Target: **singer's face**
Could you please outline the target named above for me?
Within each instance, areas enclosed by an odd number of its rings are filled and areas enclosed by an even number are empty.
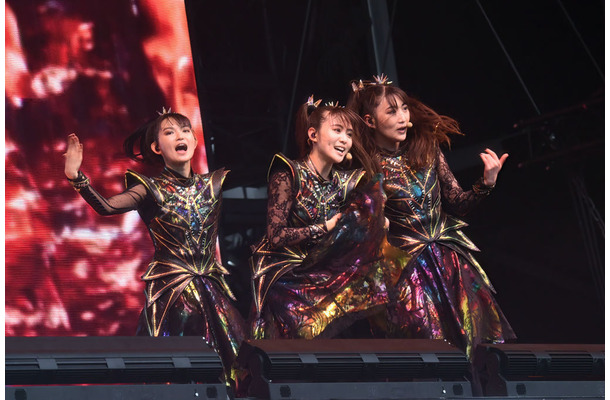
[[[150,146],[154,153],[160,154],[163,158],[166,166],[177,171],[181,171],[181,166],[188,164],[190,169],[190,162],[193,157],[195,149],[197,146],[197,139],[190,125],[182,126],[178,125],[172,118],[167,118],[161,124],[157,141]]]
[[[341,163],[351,148],[354,132],[352,126],[346,121],[335,116],[331,117],[327,114],[317,132],[312,127],[308,133],[312,144],[312,152],[317,152],[320,158],[332,164]]]
[[[400,143],[406,139],[408,124],[410,121],[410,112],[406,104],[399,97],[384,97],[374,112],[372,124],[374,125],[375,133],[375,142],[382,148],[393,151],[397,149]]]

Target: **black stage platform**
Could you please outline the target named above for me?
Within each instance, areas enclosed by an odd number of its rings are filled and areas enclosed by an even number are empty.
[[[386,339],[272,340],[249,341],[243,344],[238,357],[238,365],[241,370],[238,393],[234,394],[221,382],[222,366],[218,355],[206,345],[201,337],[7,337],[5,341],[6,399],[16,400],[129,399],[155,400],[166,399],[224,399],[228,398],[261,399],[549,399],[604,399],[604,344],[518,344],[484,345],[478,347],[473,365],[468,361],[464,353],[443,341]]]

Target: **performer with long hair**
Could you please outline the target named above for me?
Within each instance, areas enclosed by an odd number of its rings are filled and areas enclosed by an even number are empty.
[[[378,261],[381,257],[381,245],[385,237],[383,210],[384,197],[379,180],[374,179],[362,189],[354,189],[372,169],[372,162],[360,144],[362,121],[354,112],[334,104],[320,105],[311,98],[298,110],[295,134],[300,150],[300,159],[292,160],[279,153],[274,156],[269,169],[267,234],[255,248],[251,260],[253,279],[254,309],[252,319],[252,333],[254,338],[297,338],[334,337],[340,334],[355,321],[366,316],[387,303],[386,295],[382,289],[384,277]],[[365,169],[347,169],[353,152],[353,160],[358,160]]]
[[[189,121],[184,115],[165,111],[137,130],[124,141],[124,149],[127,156],[135,160],[165,167],[159,176],[150,178],[128,169],[125,177],[127,190],[106,199],[93,188],[88,179],[80,170],[83,158],[83,147],[75,133],[69,135],[65,163],[65,173],[71,184],[96,212],[102,215],[114,215],[136,210],[148,228],[155,248],[153,259],[142,278],[146,284],[146,304],[140,316],[136,335],[164,336],[199,335],[219,353],[228,375],[245,333],[243,318],[231,301],[234,297],[224,278],[228,273],[216,257],[218,222],[221,205],[221,188],[227,171],[221,169],[202,175],[193,172],[190,165],[198,141]]]
[[[411,254],[412,259],[404,269],[397,285],[389,289],[390,304],[383,329],[389,337],[433,338],[444,339],[461,348],[471,357],[475,346],[481,342],[501,342],[516,336],[493,297],[494,288],[472,253],[479,250],[460,230],[467,225],[455,216],[463,216],[489,195],[496,183],[497,175],[509,154],[498,157],[490,148],[479,154],[484,164],[483,176],[467,191],[463,190],[452,173],[439,146],[450,144],[449,134],[462,134],[457,122],[451,118],[441,115],[387,81],[387,77],[382,76],[370,81],[353,81],[348,107],[362,117],[366,125],[363,143],[365,148],[381,167],[384,177],[384,187],[388,197],[385,207],[385,216],[391,221],[387,241]]]

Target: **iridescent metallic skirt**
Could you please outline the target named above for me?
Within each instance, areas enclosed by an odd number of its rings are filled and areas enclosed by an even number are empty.
[[[195,277],[187,286],[167,310],[166,314],[160,318],[161,322],[158,336],[202,336],[206,343],[217,351],[223,363],[225,370],[229,371],[234,361],[242,341],[246,338],[245,327],[242,316],[215,281],[206,277]],[[156,300],[156,304],[146,308],[142,311],[136,335],[148,336],[153,330],[150,322],[154,319],[154,312],[166,309],[165,303],[171,294],[167,293]]]
[[[389,337],[425,338],[444,339],[467,352],[469,357],[478,343],[500,343],[516,337],[511,327],[494,298],[492,290],[463,256],[456,251],[436,242],[428,244],[418,256],[411,260],[409,267],[405,269],[390,297],[393,304],[387,309],[386,321],[377,320],[379,329],[384,330]]]

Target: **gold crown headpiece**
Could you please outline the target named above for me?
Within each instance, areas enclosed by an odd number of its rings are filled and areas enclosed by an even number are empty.
[[[392,81],[389,81],[387,75],[383,74],[378,76],[374,75],[373,77],[373,81],[366,81],[360,80],[357,82],[351,82],[353,92],[357,92],[364,89],[365,87],[375,85],[388,85],[392,84]]]
[[[169,107],[166,111],[165,107],[163,107],[161,112],[157,111],[158,115],[160,116],[171,113],[172,111],[171,112],[171,107]]]
[[[322,99],[318,99],[317,101],[314,101],[314,95],[312,94],[308,99],[306,105],[307,103],[308,107],[312,107],[317,108],[322,101]]]
[[[308,99],[306,105],[307,103],[308,109],[308,113],[309,115],[312,111],[313,112],[312,108],[316,108],[321,104],[322,100],[323,99],[320,99],[316,101],[314,101],[314,97],[312,94]],[[343,106],[340,106],[338,101],[331,101],[324,103],[325,108],[326,107],[332,107],[337,108]]]
[[[382,73],[381,75],[377,76],[374,75],[373,78],[375,82],[375,84],[384,85],[389,85],[393,82],[392,81],[388,81],[388,76]]]

